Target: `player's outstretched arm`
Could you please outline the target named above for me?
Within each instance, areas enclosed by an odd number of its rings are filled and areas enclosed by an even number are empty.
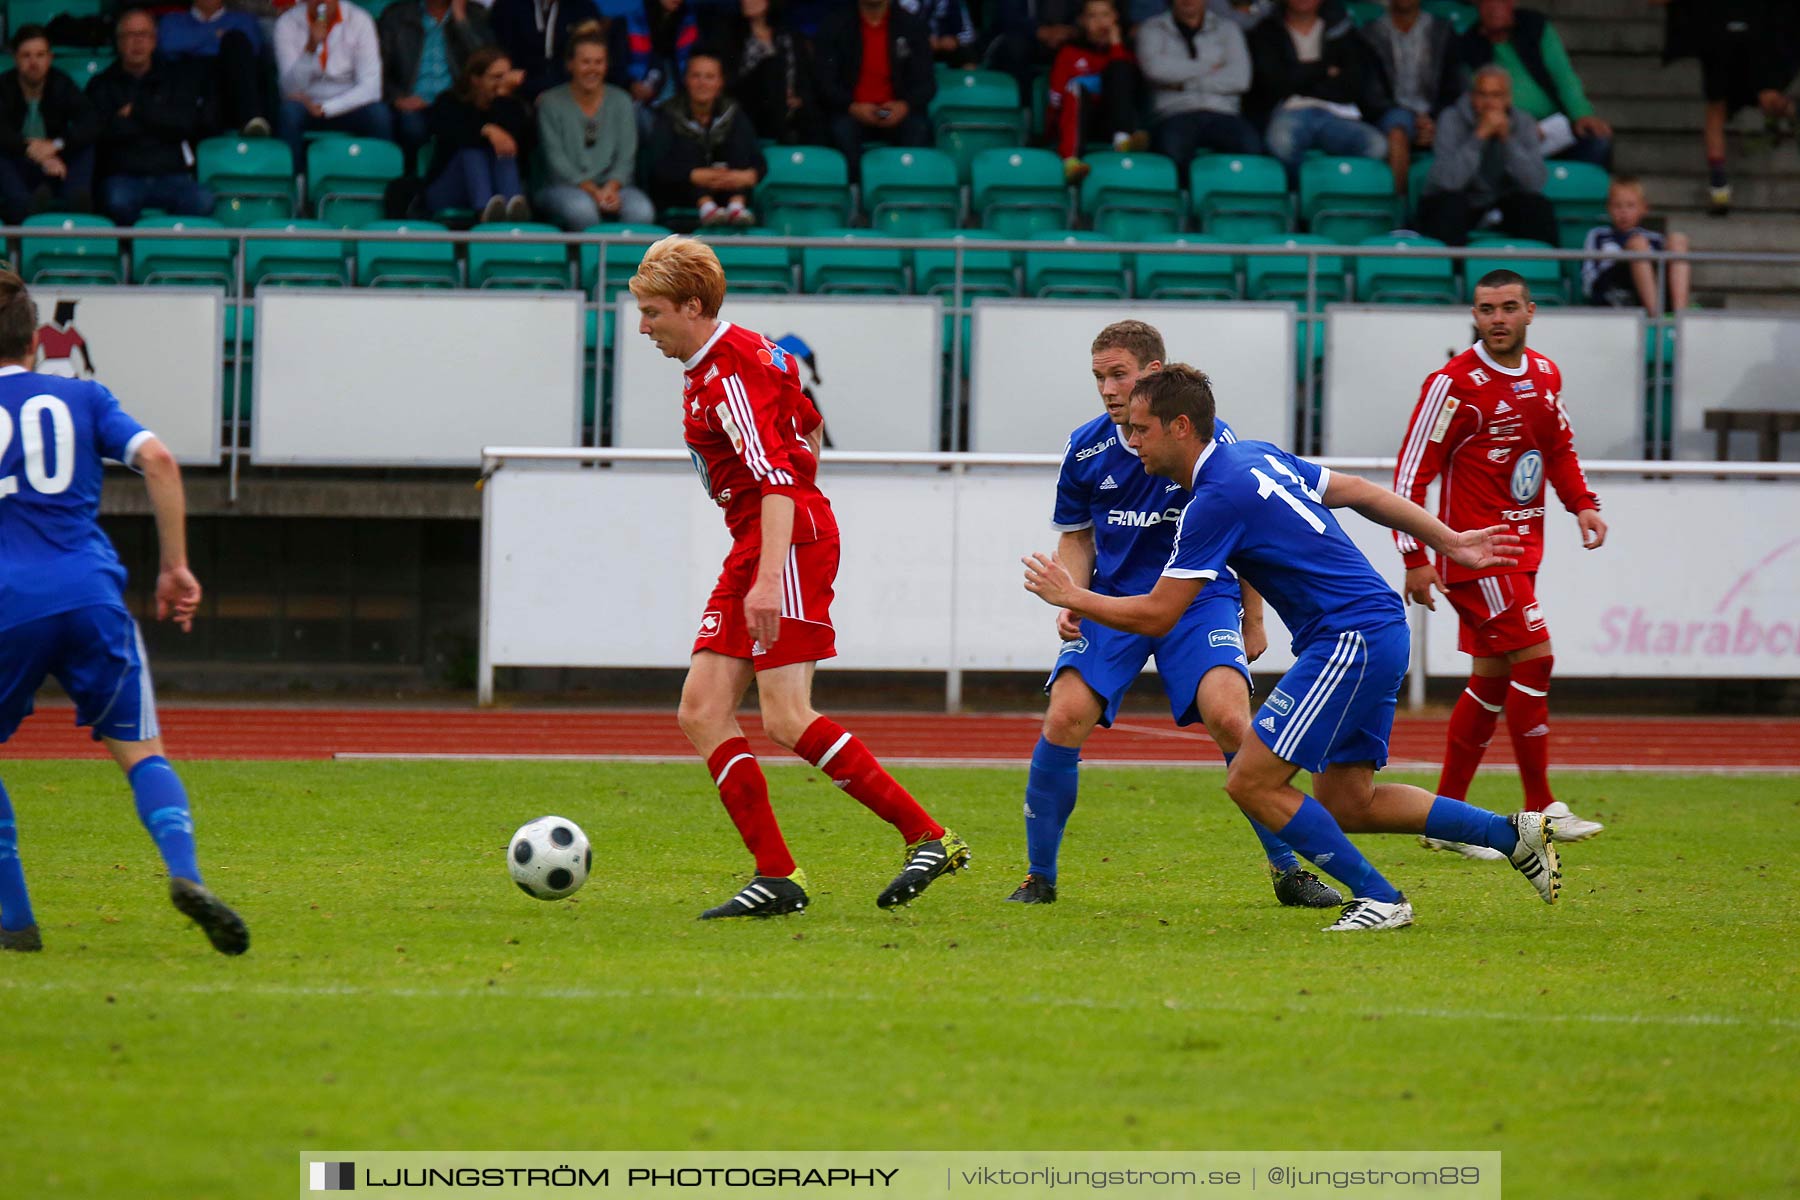
[[[1506,565],[1523,554],[1519,537],[1506,525],[1459,532],[1450,529],[1421,506],[1361,477],[1333,471],[1322,499],[1331,508],[1351,508],[1373,522],[1410,535],[1467,568],[1477,570]]]
[[[1021,559],[1026,568],[1025,587],[1048,603],[1121,631],[1159,637],[1170,631],[1207,581],[1203,578],[1161,577],[1151,593],[1125,597],[1103,596],[1076,585],[1066,569],[1053,559],[1040,553],[1034,553]]]
[[[174,620],[184,632],[189,632],[202,597],[202,588],[189,569],[185,529],[185,497],[180,468],[173,455],[159,439],[151,438],[138,449],[134,465],[142,472],[155,517],[160,551],[160,565],[156,591],[156,613],[158,620]]]

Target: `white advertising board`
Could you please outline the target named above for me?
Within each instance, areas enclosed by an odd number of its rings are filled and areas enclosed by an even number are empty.
[[[503,442],[572,447],[581,445],[583,310],[579,292],[418,292],[265,288],[258,296],[252,461],[264,464],[338,466],[477,466],[484,446]]]
[[[1677,324],[1676,387],[1674,458],[1714,459],[1716,435],[1704,428],[1705,412],[1716,409],[1800,410],[1800,316],[1788,313],[1749,314],[1692,312],[1681,313]],[[1748,434],[1734,434],[1737,457],[1750,458],[1756,452]],[[1791,435],[1784,439],[1784,459],[1792,462],[1800,452],[1800,440]]]
[[[1218,412],[1243,440],[1265,440],[1288,448],[1294,441],[1295,400],[1294,311],[1284,304],[1183,304],[1130,301],[1101,303],[978,299],[974,305],[969,450],[986,453],[1061,453],[1072,431],[1104,411],[1093,383],[1090,348],[1096,333],[1113,322],[1134,318],[1151,323],[1162,333],[1169,359],[1199,367],[1212,378]]]
[[[1427,376],[1473,344],[1470,310],[1461,308],[1331,305],[1327,309],[1327,341],[1323,447],[1326,456],[1392,456],[1397,452]],[[1576,434],[1578,453],[1593,460],[1636,460],[1644,453],[1644,319],[1642,313],[1540,309],[1528,333],[1528,346],[1555,361],[1564,378],[1563,400]]]
[[[118,397],[122,408],[155,434],[183,464],[216,466],[223,452],[221,402],[221,349],[223,322],[223,292],[211,289],[163,288],[85,288],[44,286],[31,289],[40,317],[39,372],[96,380]]]
[[[937,450],[942,371],[942,305],[937,297],[863,298],[859,297],[801,298],[752,295],[727,298],[720,317],[747,327],[784,346],[800,359],[800,376],[825,419],[829,445],[837,449],[924,452]],[[681,448],[682,364],[663,356],[649,339],[637,333],[636,303],[627,292],[616,298],[613,445],[634,448]]]

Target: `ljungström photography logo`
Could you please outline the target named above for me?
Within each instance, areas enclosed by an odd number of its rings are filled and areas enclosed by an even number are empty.
[[[355,1190],[355,1164],[351,1162],[310,1162],[310,1191],[340,1191]]]

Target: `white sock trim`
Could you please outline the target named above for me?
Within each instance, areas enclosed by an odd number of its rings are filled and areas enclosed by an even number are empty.
[[[1512,681],[1510,686],[1517,689],[1526,694],[1534,697],[1541,698],[1547,697],[1547,690],[1537,690],[1522,684],[1516,681]]]
[[[845,731],[840,737],[821,757],[814,766],[823,771],[831,760],[853,736],[850,732]]]
[[[1465,688],[1465,694],[1490,713],[1498,714],[1503,711],[1503,704],[1491,704],[1485,701],[1471,689]]]
[[[715,786],[722,787],[725,780],[737,762],[747,759],[753,759],[754,755],[748,752],[740,753],[729,760],[715,779]]]

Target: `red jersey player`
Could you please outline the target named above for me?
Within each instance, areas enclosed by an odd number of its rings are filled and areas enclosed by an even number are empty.
[[[830,504],[815,485],[821,418],[801,389],[795,359],[762,335],[718,319],[727,284],[713,249],[693,238],[672,236],[651,245],[629,286],[640,307],[639,331],[684,365],[683,433],[707,493],[722,509],[734,543],[701,618],[678,711],[681,728],[706,762],[728,813],[755,860],[756,877],[732,899],[701,914],[702,920],[799,912],[808,904],[805,875],[796,866],[772,811],[765,779],[735,716],[746,691],[755,681],[765,730],[776,743],[798,754],[899,831],[906,845],[904,869],[876,898],[883,909],[913,899],[936,878],[966,866],[971,853],[963,840],[933,819],[885,770],[859,739],[810,707],[814,664],[836,654],[830,606],[839,558],[838,531]]]
[[[1585,547],[1597,550],[1604,542],[1608,528],[1581,468],[1562,399],[1562,376],[1553,361],[1526,348],[1526,334],[1535,310],[1523,277],[1499,269],[1482,277],[1475,288],[1473,312],[1479,341],[1428,378],[1404,439],[1395,475],[1395,492],[1421,504],[1433,479],[1441,477],[1439,516],[1456,530],[1509,523],[1521,538],[1524,556],[1504,566],[1472,571],[1449,562],[1435,568],[1419,543],[1403,534],[1396,537],[1406,565],[1405,594],[1414,602],[1436,609],[1433,587],[1446,596],[1460,618],[1459,648],[1473,657],[1473,672],[1452,713],[1439,794],[1462,801],[1504,709],[1530,811],[1546,812],[1557,841],[1577,841],[1601,832],[1601,824],[1574,816],[1551,792],[1547,778],[1548,690],[1554,658],[1550,634],[1534,590],[1543,547],[1546,479],[1565,508],[1576,515]],[[1421,839],[1432,849],[1457,849],[1472,857],[1489,858],[1491,850]]]

